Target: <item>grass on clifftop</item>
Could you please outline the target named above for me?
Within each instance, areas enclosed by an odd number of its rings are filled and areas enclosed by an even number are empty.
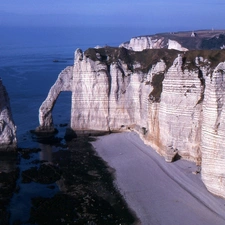
[[[211,70],[215,69],[215,68],[220,62],[224,62],[225,60],[225,50],[193,50],[191,51],[187,51],[183,56],[183,62],[185,63],[189,62],[189,65],[188,63],[187,67],[189,70],[194,69],[196,68],[195,59],[197,57],[203,57],[203,59],[207,59],[210,63]]]
[[[87,49],[84,54],[88,57],[94,61],[100,60],[108,65],[112,64],[113,62],[117,62],[120,60],[127,64],[129,71],[136,72],[140,71],[146,73],[151,69],[151,67],[162,59],[166,63],[167,69],[172,66],[173,62],[178,55],[178,54],[182,54],[184,64],[185,63],[189,62],[188,66],[188,70],[196,68],[195,61],[195,57],[202,57],[207,60],[211,63],[210,65],[213,70],[220,62],[225,62],[225,50],[193,50],[185,52],[181,52],[176,50],[162,49],[147,49],[140,52],[137,52],[123,48],[110,47],[106,46],[108,47],[98,49],[92,48]],[[137,63],[141,64],[141,68],[134,69],[133,65]]]
[[[139,72],[148,73],[152,66],[161,60],[165,62],[167,67],[166,70],[171,67],[176,57],[181,53],[183,60],[183,69],[194,70],[199,69],[195,62],[196,57],[202,57],[204,61],[206,59],[208,60],[205,62],[200,62],[200,66],[206,64],[208,64],[211,68],[212,72],[218,64],[225,61],[225,50],[193,50],[185,52],[181,52],[176,50],[160,49],[147,49],[140,52],[136,52],[125,48],[106,47],[97,49],[91,48],[85,51],[84,55],[94,61],[100,61],[108,65],[121,61],[127,64],[127,68],[132,72]],[[159,102],[160,100],[163,85],[162,83],[164,79],[164,73],[153,77],[151,84],[153,87],[153,91],[149,95],[149,100],[155,102]],[[134,69],[134,65],[138,63],[142,67]],[[204,78],[200,81],[203,82]]]
[[[95,48],[90,48],[85,51],[85,56],[88,57],[94,61],[100,60],[99,59],[96,55],[100,54],[102,62],[107,64],[109,65],[114,62],[118,62],[120,60],[127,64],[128,68],[129,69],[133,72],[136,71],[140,71],[146,73],[148,72],[151,67],[162,59],[164,60],[168,68],[171,66],[174,60],[180,52],[175,50],[161,49],[147,49],[140,52],[136,52],[125,48],[105,47],[106,48],[93,49]],[[134,70],[133,65],[135,64],[137,63],[141,64],[141,68]]]

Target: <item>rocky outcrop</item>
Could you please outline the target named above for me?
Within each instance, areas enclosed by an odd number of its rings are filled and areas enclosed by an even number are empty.
[[[182,45],[177,42],[178,41],[171,40],[169,38],[168,43],[168,49],[174,49],[180,51],[188,51],[188,49],[184,47],[180,46]]]
[[[38,130],[48,130],[53,128],[53,122],[50,113],[61,90],[72,91],[71,121],[70,126],[72,130],[77,131],[93,130],[102,131],[120,131],[126,129],[133,129],[137,131],[145,142],[150,145],[169,162],[181,157],[196,162],[201,168],[202,179],[208,189],[213,193],[225,198],[225,154],[224,147],[225,124],[224,101],[225,85],[224,81],[225,69],[225,54],[224,50],[204,51],[189,51],[183,52],[165,49],[145,50],[141,52],[136,52],[122,48],[106,48],[89,49],[83,53],[80,49],[76,51],[75,56],[74,66],[66,68],[59,76],[41,107],[39,112],[40,126]]]
[[[173,49],[181,51],[187,51],[188,49],[184,47],[178,42],[174,40],[166,39],[163,37],[153,37],[146,36],[142,37],[137,37],[133,38],[128,42],[121,44],[120,47],[122,47],[126,48],[130,50],[137,51],[142,51],[145,49],[160,49],[162,48]]]
[[[2,83],[2,80],[0,80],[0,150],[2,151],[15,150],[17,146],[16,131],[16,127],[13,120],[10,105],[10,101],[6,89]]]
[[[73,70],[73,66],[68,66],[60,73],[57,80],[53,86],[51,88],[46,99],[45,100],[42,104],[39,111],[39,117],[40,127],[35,130],[38,132],[42,132],[46,133],[50,132],[54,132],[54,128],[52,114],[52,110],[59,95],[62,91],[72,91],[72,85],[71,87],[72,82]]]
[[[157,34],[153,35],[134,37],[129,41],[121,44],[120,46],[134,51],[141,51],[145,49],[162,49],[160,48],[173,49],[183,51],[201,49],[224,49],[225,43],[225,30],[202,30],[194,32],[182,32]]]
[[[204,183],[207,184],[207,188],[213,193],[217,195],[221,195],[225,198],[225,153],[224,146],[225,142],[224,138],[225,132],[225,79],[225,62],[220,62],[211,75],[206,78],[206,84],[205,97],[203,103],[203,112],[202,135],[201,149],[202,153],[202,178]]]

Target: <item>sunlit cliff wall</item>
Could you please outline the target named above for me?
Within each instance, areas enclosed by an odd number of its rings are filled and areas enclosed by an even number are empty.
[[[53,126],[51,112],[58,94],[66,90],[72,92],[71,129],[75,131],[95,130],[110,131],[134,130],[138,132],[146,144],[150,145],[170,163],[177,156],[196,162],[202,169],[202,180],[210,191],[225,198],[225,152],[224,148],[225,124],[224,101],[225,85],[224,81],[225,69],[225,54],[224,50],[208,51],[191,51],[183,52],[162,49],[156,50],[145,50],[141,52],[136,52],[122,48],[113,48],[107,47],[98,49],[89,49],[84,52],[78,49],[75,54],[74,66],[69,67],[60,74],[56,82],[51,89],[47,98],[40,108],[39,116],[40,126],[37,130],[51,130]]]

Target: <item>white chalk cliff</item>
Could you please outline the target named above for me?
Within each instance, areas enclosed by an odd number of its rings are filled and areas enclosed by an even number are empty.
[[[163,37],[159,37],[154,39],[154,37],[146,36],[142,36],[144,37],[138,37],[132,38],[129,42],[123,43],[119,46],[121,47],[128,48],[126,49],[137,51],[142,51],[145,49],[159,49],[164,48],[173,49],[181,51],[187,51],[188,49],[184,47],[178,42],[174,40],[169,40],[171,39],[165,40],[165,38]]]
[[[224,49],[225,43],[225,30],[200,30],[195,32],[178,32],[158,34],[152,35],[148,35],[136,37],[131,38],[130,41],[121,44],[120,46],[134,51],[141,51],[145,49],[162,49],[160,48],[173,49],[183,51],[201,49]]]
[[[16,146],[17,146],[16,131],[16,127],[13,120],[11,111],[9,98],[6,89],[2,83],[2,80],[0,80],[0,150],[3,151],[11,150],[15,150]]]
[[[138,132],[146,144],[150,145],[169,162],[179,157],[196,162],[201,168],[202,179],[208,190],[217,195],[225,198],[225,118],[225,54],[223,50],[207,51],[191,51],[181,52],[165,49],[152,49],[136,52],[122,48],[105,47],[96,49],[89,49],[83,53],[79,48],[75,53],[74,65],[65,69],[59,76],[39,110],[40,127],[36,131],[48,131],[53,129],[53,122],[51,112],[60,91],[72,91],[71,121],[70,126],[72,130],[77,131],[95,130],[100,131],[117,131],[133,129]]]

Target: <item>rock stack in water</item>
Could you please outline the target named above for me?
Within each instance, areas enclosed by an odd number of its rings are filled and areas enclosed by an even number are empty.
[[[70,126],[72,130],[77,131],[95,130],[100,131],[119,131],[127,129],[132,129],[138,132],[146,144],[150,145],[169,162],[181,157],[182,158],[196,162],[201,168],[202,179],[208,189],[213,193],[225,198],[225,152],[224,148],[225,124],[225,50],[193,50],[187,51],[188,46],[192,46],[196,43],[201,46],[211,45],[215,40],[219,39],[221,45],[221,37],[216,39],[204,31],[188,38],[197,38],[191,40],[191,44],[181,45],[188,42],[183,33],[174,41],[183,40],[177,44],[172,40],[173,46],[179,46],[179,50],[161,48],[157,43],[157,49],[146,49],[142,51],[135,51],[128,49],[128,44],[124,44],[119,48],[108,47],[95,49],[89,49],[83,52],[79,49],[76,51],[74,65],[60,74],[56,82],[51,89],[47,98],[39,110],[40,126],[37,130],[48,130],[48,124],[51,129],[53,125],[51,114],[52,107],[60,91],[72,91],[71,121]],[[138,40],[138,45],[146,46],[146,38],[144,44],[140,43],[142,39]],[[169,39],[167,34],[163,40]]]
[[[15,150],[17,146],[16,131],[16,127],[13,120],[11,111],[9,98],[6,89],[2,83],[2,80],[0,80],[0,151],[2,151]]]

